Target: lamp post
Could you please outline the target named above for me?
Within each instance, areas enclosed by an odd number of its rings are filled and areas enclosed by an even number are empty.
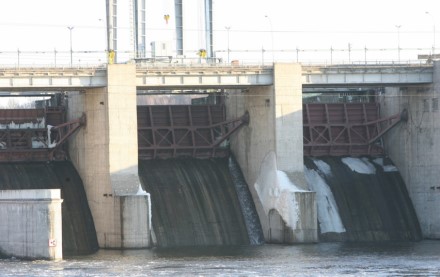
[[[231,26],[225,26],[225,28],[227,31],[227,62],[229,65],[230,59],[230,32]]]
[[[72,40],[72,31],[74,27],[72,26],[68,26],[67,28],[69,29],[70,35],[70,65],[72,68],[73,64],[73,55]]]
[[[400,29],[402,25],[395,25],[396,29],[397,27],[397,32],[398,46],[397,44],[398,50],[397,48],[398,52],[398,61],[400,64]]]
[[[433,42],[432,53],[433,59],[435,59],[435,55],[436,41],[436,27],[434,18],[432,14],[427,11],[424,13],[428,15],[431,17],[433,24]]]
[[[272,49],[272,62],[274,62],[274,44],[273,29],[272,23],[270,17],[267,15],[265,15],[265,18],[267,18],[269,22],[270,26],[271,39]]]

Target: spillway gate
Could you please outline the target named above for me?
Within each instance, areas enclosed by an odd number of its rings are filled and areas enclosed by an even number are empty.
[[[230,135],[241,127],[249,122],[249,116],[247,113],[239,118],[231,120],[226,120],[225,105],[148,105],[148,106],[137,106],[138,134],[138,154],[140,159],[173,158],[185,156],[200,158],[225,157],[229,155],[229,148],[226,140]]]
[[[313,104],[303,104],[303,144],[305,156],[360,156],[364,155],[379,156],[384,155],[384,150],[380,142],[380,138],[389,130],[402,120],[406,120],[407,115],[405,110],[399,114],[384,118],[380,118],[380,107],[378,103],[313,103]]]
[[[64,142],[83,125],[85,124],[85,115],[77,119],[67,122],[65,120],[65,109],[62,107],[48,107],[44,109],[0,109],[0,162],[46,161],[55,160],[65,160],[67,157],[67,152],[64,148]]]

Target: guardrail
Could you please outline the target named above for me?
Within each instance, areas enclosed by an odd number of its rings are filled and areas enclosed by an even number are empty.
[[[183,56],[172,53],[166,56],[154,57],[149,53],[145,53],[143,57],[139,57],[136,53],[128,51],[121,51],[117,52],[119,64],[134,60],[142,66],[191,66],[204,65],[221,66],[271,65],[275,62],[291,62],[300,63],[304,65],[367,64],[421,64],[432,63],[432,52],[436,52],[431,48],[365,48],[356,49],[351,48],[339,49],[334,48],[324,49],[280,49],[268,50],[263,48],[250,50],[242,49],[216,50],[213,57],[203,58],[196,56],[197,50],[186,51]],[[0,51],[0,67],[89,67],[104,66],[108,61],[108,53],[104,50],[60,51],[56,50],[40,51],[25,51],[19,49],[12,51]]]

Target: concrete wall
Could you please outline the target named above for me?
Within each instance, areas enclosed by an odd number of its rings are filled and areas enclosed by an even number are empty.
[[[77,118],[85,111],[87,118],[87,125],[78,132],[69,142],[69,150],[70,156],[84,183],[89,204],[94,220],[99,244],[101,248],[146,247],[150,246],[150,226],[144,220],[134,221],[129,217],[148,216],[149,199],[144,195],[136,195],[140,187],[138,173],[136,91],[135,79],[136,77],[135,64],[115,64],[108,66],[108,87],[68,93],[68,118]],[[140,209],[145,211],[140,216]],[[133,230],[127,234],[127,230]]]
[[[2,255],[30,259],[46,259],[57,260],[63,258],[62,251],[62,220],[61,207],[62,201],[59,188],[49,190],[6,190],[0,191],[0,256]]]
[[[307,189],[306,183],[303,172],[302,123],[302,99],[301,66],[297,64],[274,64],[274,86],[262,87],[253,87],[243,90],[231,90],[226,101],[228,118],[235,118],[241,116],[246,110],[250,114],[250,123],[231,137],[231,148],[239,163],[250,189],[259,215],[266,241],[271,242],[306,242],[317,241],[317,221],[313,223],[314,227],[307,226],[312,234],[298,237],[296,241],[287,241],[282,238],[276,238],[270,234],[270,229],[276,227],[269,225],[269,213],[271,209],[267,204],[270,192],[264,196],[256,190],[258,180],[260,179],[260,188],[264,188],[261,181],[268,184],[275,184],[276,187],[280,182],[276,174],[277,170],[283,171],[289,178],[292,184],[296,185],[296,189]],[[271,156],[275,157],[275,162],[269,162],[271,169],[263,173],[262,166],[269,163],[264,161],[271,160]],[[315,207],[314,197],[310,197],[311,205]],[[283,191],[279,186],[276,191]],[[275,228],[285,228],[281,225]],[[284,222],[289,221],[285,217]],[[284,194],[289,195],[294,192]]]
[[[399,88],[387,88],[384,94],[380,97],[382,117],[400,112],[404,108],[408,108],[409,118],[407,123],[400,124],[388,133],[385,138],[385,146],[389,155],[399,169],[405,181],[421,225],[424,238],[440,239],[440,214],[438,210],[440,203],[440,114],[438,103],[440,96],[440,62],[435,62],[434,73],[434,84],[427,86]]]

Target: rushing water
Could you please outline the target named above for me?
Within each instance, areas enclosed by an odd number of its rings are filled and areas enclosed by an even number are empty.
[[[237,191],[238,184],[234,184],[228,164],[228,159],[202,159],[182,158],[180,159],[156,160],[139,160],[139,172],[142,184],[145,190],[151,194],[152,206],[152,224],[157,246],[164,247],[222,245],[242,245],[250,243],[246,220],[245,216],[251,216],[258,222],[258,226],[254,227],[261,229],[256,213],[243,215],[242,211],[244,207],[240,201]],[[261,240],[257,238],[251,242]]]
[[[14,259],[0,260],[1,276],[342,276],[440,276],[440,241],[423,241],[421,242],[387,243],[326,243],[288,246],[284,245],[269,245],[234,247],[213,247],[193,248],[157,249],[120,251],[116,250],[101,250],[91,256],[71,257],[59,262],[47,261],[22,261]]]

